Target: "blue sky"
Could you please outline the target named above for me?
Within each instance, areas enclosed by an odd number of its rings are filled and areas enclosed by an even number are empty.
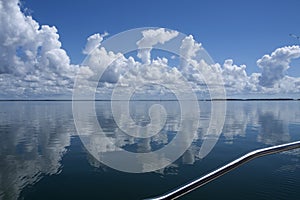
[[[203,83],[200,77],[208,74],[198,71],[203,67],[200,59],[193,55],[206,49],[217,65],[204,66],[204,69],[213,69],[219,72],[223,79],[226,92],[229,97],[263,97],[268,96],[300,98],[300,41],[288,34],[300,35],[300,17],[299,13],[300,1],[293,0],[281,1],[236,1],[232,0],[224,1],[193,1],[189,0],[181,1],[159,0],[147,1],[128,1],[68,0],[20,0],[4,0],[0,0],[0,98],[71,98],[73,90],[74,81],[78,72],[83,71],[85,78],[94,79],[98,69],[106,62],[112,59],[116,59],[117,55],[109,53],[104,44],[114,35],[131,29],[143,27],[162,27],[162,29],[154,28],[139,33],[140,37],[133,43],[137,44],[139,40],[143,41],[139,47],[151,47],[149,51],[138,50],[115,61],[113,65],[104,75],[99,88],[103,90],[99,92],[100,96],[109,91],[116,85],[116,81],[126,77],[130,80],[129,85],[134,84],[135,79],[144,80],[139,84],[144,84],[148,78],[157,79],[157,83],[166,77],[174,81],[179,74],[185,76],[195,91],[202,93],[202,89],[196,88]],[[150,51],[153,46],[174,40],[180,42],[182,53],[195,64],[194,68],[190,66],[181,66],[169,57],[167,62],[161,58],[167,55],[162,53],[158,59],[159,51]],[[81,64],[92,48],[97,49],[96,53],[101,62],[96,63],[92,62],[87,67]],[[186,34],[185,38],[178,35],[182,33]],[[122,41],[117,46],[124,46]],[[142,76],[136,78],[134,73]],[[133,60],[128,57],[134,54]]]
[[[180,1],[165,0],[139,1],[121,1],[109,0],[105,1],[91,0],[78,0],[74,1],[70,0],[46,0],[42,1],[38,0],[25,0],[24,6],[32,11],[31,14],[40,24],[47,24],[56,26],[60,35],[60,39],[63,45],[70,57],[72,63],[81,63],[84,57],[82,53],[87,37],[98,32],[102,33],[106,31],[113,35],[129,29],[141,27],[163,27],[179,31],[186,34],[192,34],[197,42],[201,42],[205,48],[216,62],[223,63],[226,59],[231,58],[238,64],[246,64],[248,73],[261,70],[256,66],[256,61],[263,55],[271,52],[277,48],[287,45],[297,44],[297,40],[288,35],[292,33],[300,35],[300,16],[299,11],[300,5],[300,1],[294,0],[281,1],[263,0],[242,1],[236,0],[228,0],[224,1],[216,0],[195,1],[190,0]],[[300,75],[300,67],[291,67],[288,73]],[[294,61],[295,63],[300,64],[300,62]]]

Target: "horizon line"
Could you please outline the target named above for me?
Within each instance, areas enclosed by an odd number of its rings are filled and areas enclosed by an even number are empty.
[[[300,101],[300,98],[226,98],[224,99],[197,99],[196,101]],[[89,100],[85,99],[80,99],[76,100],[70,99],[0,99],[1,102],[8,101],[128,101],[126,100],[121,100],[123,99],[118,100],[102,99]],[[130,99],[130,101],[178,101],[178,99]],[[187,99],[185,100],[182,101],[195,101]]]

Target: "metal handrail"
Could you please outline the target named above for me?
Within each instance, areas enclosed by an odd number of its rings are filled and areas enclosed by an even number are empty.
[[[290,150],[298,148],[300,148],[300,141],[296,141],[296,142],[289,143],[260,149],[252,151],[229,163],[197,179],[178,188],[170,192],[158,197],[150,198],[147,200],[167,200],[176,199],[198,188],[219,177],[244,164],[249,161],[256,158],[267,155]]]

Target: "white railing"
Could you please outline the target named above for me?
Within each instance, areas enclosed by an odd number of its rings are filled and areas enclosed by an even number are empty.
[[[161,196],[147,199],[150,200],[167,200],[176,199],[196,189],[217,178],[244,164],[249,161],[256,158],[263,156],[280,152],[287,151],[298,148],[300,148],[300,141],[296,141],[296,142],[289,143],[270,147],[260,149],[252,151],[229,163],[203,176],[174,190]]]

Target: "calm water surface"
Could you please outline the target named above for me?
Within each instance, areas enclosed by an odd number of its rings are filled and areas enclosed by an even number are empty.
[[[159,171],[137,174],[126,173],[114,170],[100,163],[89,154],[76,133],[72,112],[72,102],[53,102],[37,101],[7,102],[1,101],[0,106],[0,199],[44,199],[141,199],[162,194],[202,175],[254,149],[293,141],[300,140],[300,101],[235,101],[227,102],[227,110],[225,124],[218,141],[212,151],[202,159],[200,148],[209,123],[210,115],[210,102],[199,102],[201,111],[200,116],[200,126],[191,146],[175,163]],[[252,161],[187,195],[181,199],[300,199],[300,150],[294,150],[287,152],[263,157]],[[146,125],[149,121],[148,108],[155,103],[160,103],[165,107],[168,114],[166,124],[160,133],[150,138],[142,139],[136,139],[121,132],[114,121],[110,108],[110,102],[96,102],[97,118],[102,128],[113,141],[121,148],[134,152],[147,152],[159,149],[170,142],[176,134],[180,117],[180,108],[178,102],[174,101],[154,102],[148,101],[131,103],[130,114],[137,124]],[[95,144],[103,151],[115,151],[112,147],[108,145],[100,137]]]

